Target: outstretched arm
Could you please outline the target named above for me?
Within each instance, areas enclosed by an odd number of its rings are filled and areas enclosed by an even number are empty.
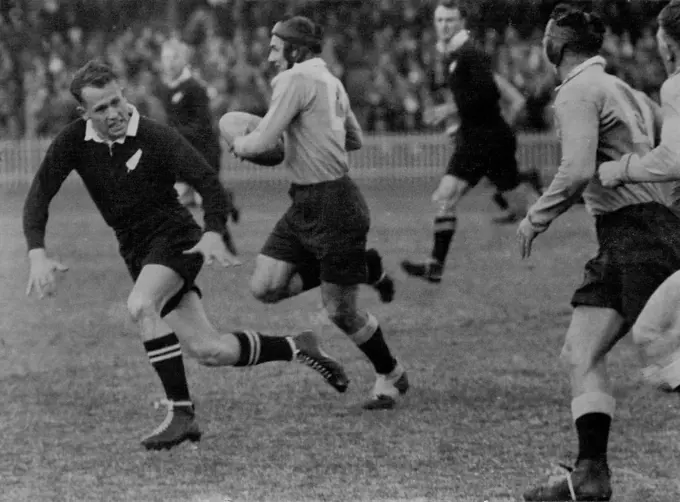
[[[558,171],[549,187],[539,199],[529,210],[527,217],[534,227],[540,231],[545,231],[555,219],[566,211],[578,200],[582,193],[596,173],[596,160],[599,130],[599,117],[595,104],[591,101],[583,99],[565,102],[555,108],[561,131],[562,158]]]
[[[594,102],[583,99],[573,100],[556,105],[557,118],[561,126],[562,160],[557,173],[548,189],[529,210],[527,215],[518,228],[518,242],[522,258],[528,258],[531,253],[533,240],[542,232],[544,232],[555,219],[569,209],[578,199],[596,172],[596,160],[599,131],[599,116]]]
[[[69,138],[63,133],[53,141],[34,178],[24,203],[23,214],[23,229],[27,243],[30,265],[29,278],[25,294],[30,295],[33,290],[37,291],[40,297],[53,294],[56,286],[56,279],[55,272],[68,270],[65,266],[58,262],[47,257],[45,249],[45,235],[50,203],[73,168],[72,154],[77,146],[69,143]]]

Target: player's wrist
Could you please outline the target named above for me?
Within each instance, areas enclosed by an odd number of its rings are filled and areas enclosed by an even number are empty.
[[[529,213],[528,213],[525,218],[527,222],[531,225],[533,231],[537,234],[543,233],[548,228],[549,224],[548,225],[542,224],[537,223],[532,217],[533,216]]]
[[[47,259],[46,249],[42,248],[33,248],[28,251],[28,256],[30,261],[33,262],[39,261]]]
[[[623,163],[623,168],[621,173],[619,177],[620,181],[625,182],[631,182],[630,175],[630,166],[633,155],[632,153],[624,156]]]

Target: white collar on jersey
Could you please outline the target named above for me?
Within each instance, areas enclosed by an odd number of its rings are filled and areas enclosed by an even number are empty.
[[[562,87],[569,81],[571,80],[591,66],[598,66],[606,67],[606,61],[604,57],[598,55],[590,58],[584,61],[572,69],[561,84],[561,85],[556,88],[556,92]]]
[[[447,55],[457,51],[470,39],[470,32],[464,29],[460,31],[446,43],[442,41],[436,43],[436,49],[440,54]]]
[[[166,82],[167,86],[172,89],[177,87],[184,82],[192,78],[192,75],[189,67],[185,67],[181,73],[176,79]]]
[[[129,119],[126,135],[112,142],[104,139],[98,134],[93,125],[91,120],[87,120],[84,141],[93,141],[99,143],[106,143],[110,144],[115,143],[123,144],[127,136],[136,136],[139,127],[140,115],[136,108],[132,105],[128,105],[131,112],[130,121]]]
[[[301,70],[311,69],[316,68],[326,68],[326,63],[321,57],[315,57],[299,63],[295,63],[292,67],[280,73],[273,78],[271,83],[273,87],[276,83],[283,74],[291,74],[288,72],[293,72]]]
[[[314,57],[314,58],[309,59],[299,63],[297,63],[293,66],[298,67],[303,67],[301,68],[310,67],[317,67],[326,66],[325,62],[322,58],[318,57]]]

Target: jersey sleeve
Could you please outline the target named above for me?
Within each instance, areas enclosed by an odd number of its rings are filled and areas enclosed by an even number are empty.
[[[29,250],[45,247],[45,236],[49,210],[49,205],[74,167],[74,154],[78,147],[69,133],[62,132],[50,145],[46,154],[32,182],[24,203],[23,214],[23,229]]]
[[[578,199],[596,173],[599,129],[599,114],[596,101],[585,96],[576,96],[572,99],[555,103],[555,108],[561,132],[562,159],[556,175],[548,188],[528,212],[528,219],[537,230],[544,231],[559,216],[570,208]]]
[[[279,139],[289,125],[301,110],[305,102],[306,88],[303,76],[287,71],[277,76],[273,81],[272,97],[269,109],[254,131],[244,137],[238,153],[245,156],[250,156],[263,153],[276,146]]]

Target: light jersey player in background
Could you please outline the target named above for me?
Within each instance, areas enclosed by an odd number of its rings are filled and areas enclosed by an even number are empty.
[[[588,212],[594,215],[599,251],[587,264],[583,283],[572,296],[573,313],[560,357],[569,365],[572,395],[571,410],[578,437],[578,455],[574,468],[526,492],[523,498],[530,501],[610,500],[612,492],[607,456],[609,432],[615,406],[606,367],[607,354],[632,326],[650,296],[662,282],[680,267],[680,220],[668,206],[668,184],[650,183],[604,188],[596,176],[598,164],[635,152],[642,153],[652,150],[660,133],[661,117],[658,107],[646,96],[605,71],[605,60],[599,55],[604,39],[605,27],[600,18],[574,7],[557,6],[545,30],[544,48],[549,61],[556,67],[561,83],[554,103],[562,153],[562,161],[557,173],[545,193],[529,210],[517,232],[522,258],[530,255],[533,240],[583,195]]]
[[[142,117],[126,100],[118,80],[109,66],[92,61],[76,72],[71,88],[83,117],[64,128],[53,141],[34,179],[25,201],[23,225],[29,249],[30,269],[27,293],[52,294],[55,289],[55,272],[66,270],[64,266],[48,257],[45,250],[45,233],[50,202],[73,169],[78,173],[107,224],[115,231],[122,257],[134,282],[127,300],[128,311],[138,325],[147,354],[165,389],[169,414],[160,426],[142,441],[148,449],[168,448],[187,440],[199,440],[200,435],[185,373],[180,340],[198,362],[207,366],[250,366],[271,361],[300,361],[318,372],[339,391],[345,391],[347,379],[341,366],[320,351],[315,334],[308,332],[292,337],[266,336],[251,330],[220,334],[207,318],[195,280],[204,262],[218,261],[223,265],[239,264],[237,259],[226,249],[223,236],[230,207],[216,173],[187,141],[173,129]],[[179,175],[203,196],[205,231],[197,224],[189,211],[178,200],[173,186]]]
[[[511,102],[509,117],[512,121],[524,104],[524,98],[506,80],[494,75],[490,58],[472,39],[465,28],[466,12],[456,1],[440,0],[434,12],[434,21],[438,39],[437,48],[444,82],[454,99],[426,111],[425,120],[433,124],[447,120],[447,133],[455,136],[455,150],[449,162],[448,168],[432,198],[437,211],[434,221],[434,235],[431,255],[424,261],[403,260],[402,267],[407,274],[435,283],[440,282],[448,253],[457,225],[457,206],[462,198],[486,176],[495,188],[494,202],[505,212],[498,223],[517,221],[519,210],[511,208],[503,193],[516,189],[521,183],[527,183],[540,195],[542,190],[539,172],[520,173],[516,157],[517,142],[514,131],[503,116],[500,103],[504,96]]]
[[[246,157],[269,151],[285,133],[285,166],[292,180],[289,192],[293,203],[276,225],[258,256],[251,286],[254,296],[262,302],[274,303],[320,285],[322,301],[330,320],[355,343],[373,364],[378,377],[371,397],[364,407],[392,407],[400,394],[406,392],[408,385],[406,373],[388,348],[377,319],[357,306],[359,285],[381,278],[381,259],[374,250],[367,255],[366,245],[370,222],[369,209],[359,189],[349,176],[347,152],[362,147],[362,135],[343,86],[330,72],[320,57],[322,37],[321,28],[305,17],[297,16],[276,24],[272,32],[269,60],[280,72],[272,82],[272,98],[269,110],[256,129],[249,134],[235,139],[231,149],[237,157]]]
[[[680,212],[680,3],[676,0],[666,6],[658,16],[659,25],[657,39],[659,51],[669,76],[661,89],[661,99],[664,119],[660,144],[652,151],[645,155],[633,153],[623,156],[620,160],[603,163],[598,170],[602,185],[613,188],[625,183],[675,181],[671,194],[672,206],[676,213]],[[645,370],[645,376],[652,382],[668,390],[680,391],[680,272],[676,272],[659,287],[646,304],[632,330],[633,339],[644,348],[649,365]]]

